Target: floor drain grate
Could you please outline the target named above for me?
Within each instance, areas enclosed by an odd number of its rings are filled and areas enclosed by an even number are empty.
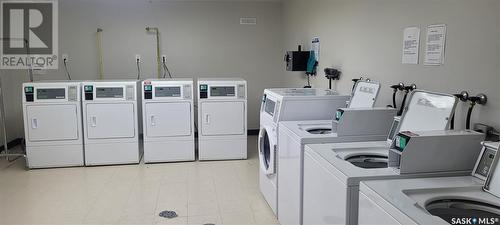
[[[178,216],[176,212],[174,211],[163,211],[159,213],[159,216],[162,217],[170,219],[174,218]]]

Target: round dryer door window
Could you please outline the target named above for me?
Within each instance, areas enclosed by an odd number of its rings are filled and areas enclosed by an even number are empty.
[[[274,174],[275,167],[274,163],[275,155],[275,142],[273,133],[270,133],[270,128],[263,128],[260,130],[259,139],[259,157],[261,169],[267,174]]]

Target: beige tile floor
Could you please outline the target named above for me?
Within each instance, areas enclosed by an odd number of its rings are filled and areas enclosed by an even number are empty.
[[[256,224],[269,225],[278,223],[271,210],[259,192],[258,181],[258,159],[255,136],[250,136],[249,141],[249,159],[240,161],[195,162],[140,165],[111,166],[97,167],[25,170],[23,159],[10,164],[0,158],[0,224],[185,224],[202,225],[207,223],[228,225],[239,224]],[[175,210],[179,216],[173,219],[167,219],[157,216],[163,210]]]

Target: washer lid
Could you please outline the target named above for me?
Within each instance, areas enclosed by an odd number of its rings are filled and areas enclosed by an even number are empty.
[[[500,166],[499,162],[500,154],[496,154],[491,165],[485,184],[483,189],[487,192],[488,192],[496,196],[496,197],[500,197]],[[497,142],[494,146],[490,145],[490,147],[494,147],[498,150],[499,145]]]
[[[347,108],[354,108],[373,107],[377,98],[378,94],[379,94],[380,84],[375,82],[360,80],[356,84],[355,88],[353,92],[352,97],[349,103],[349,107]]]
[[[445,130],[448,126],[449,118],[451,118],[458,100],[452,95],[431,92],[419,90],[416,90],[412,92],[408,102],[404,107],[405,107],[399,126],[399,131],[418,131],[441,130]]]

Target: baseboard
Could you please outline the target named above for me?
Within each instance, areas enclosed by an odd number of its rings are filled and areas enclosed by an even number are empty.
[[[14,147],[18,145],[23,143],[23,138],[17,138],[13,140],[7,143],[9,144],[7,145],[9,148],[9,149]],[[259,129],[250,129],[248,130],[247,131],[247,135],[252,136],[258,135],[259,133]],[[0,151],[1,153],[4,149],[4,147],[2,144],[0,147]],[[195,132],[195,137],[198,137],[198,132]]]
[[[13,140],[9,142],[8,142],[7,146],[9,149],[14,147],[20,144],[22,144],[23,140],[23,138],[17,138]],[[4,145],[1,145],[0,148],[0,152],[4,151],[5,148]]]

